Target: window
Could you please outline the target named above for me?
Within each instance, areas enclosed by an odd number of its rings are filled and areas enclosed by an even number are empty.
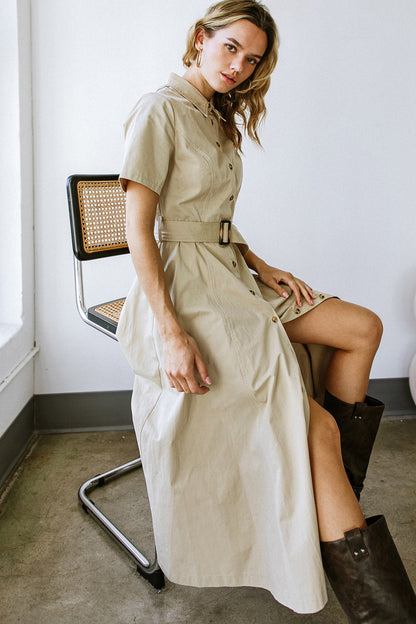
[[[17,17],[16,1],[2,0],[0,12],[0,105],[2,113],[0,117],[0,134],[2,138],[0,144],[0,347],[18,330],[22,323],[22,252],[21,245],[20,144],[19,65]]]

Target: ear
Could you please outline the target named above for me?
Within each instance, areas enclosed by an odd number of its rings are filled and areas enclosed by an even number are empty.
[[[199,28],[196,33],[195,37],[194,44],[196,50],[202,50],[203,46],[206,36],[206,34],[203,28]]]

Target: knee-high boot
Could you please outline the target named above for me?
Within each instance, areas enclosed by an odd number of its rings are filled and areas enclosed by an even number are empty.
[[[342,456],[347,475],[356,495],[359,501],[372,450],[384,408],[384,404],[376,399],[366,396],[365,402],[352,404],[344,402],[326,391],[323,407],[332,414],[336,421],[340,431]]]
[[[346,533],[344,538],[331,542],[321,542],[321,548],[324,568],[333,589],[351,624],[416,624],[416,596],[389,531],[384,516],[375,516],[367,520],[367,529],[355,529]]]

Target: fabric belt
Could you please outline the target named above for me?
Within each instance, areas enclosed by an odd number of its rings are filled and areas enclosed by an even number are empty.
[[[221,245],[228,245],[231,243],[242,245],[247,249],[247,244],[235,225],[229,220],[222,220],[218,222],[171,221],[158,218],[158,237],[160,242],[198,242],[217,243]]]

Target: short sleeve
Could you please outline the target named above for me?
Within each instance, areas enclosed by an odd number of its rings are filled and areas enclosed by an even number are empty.
[[[128,179],[142,184],[159,194],[167,177],[169,166],[174,144],[174,116],[172,106],[166,98],[156,92],[142,97],[133,110],[125,125],[125,148],[123,161],[120,173],[120,181],[122,188],[126,190]]]

